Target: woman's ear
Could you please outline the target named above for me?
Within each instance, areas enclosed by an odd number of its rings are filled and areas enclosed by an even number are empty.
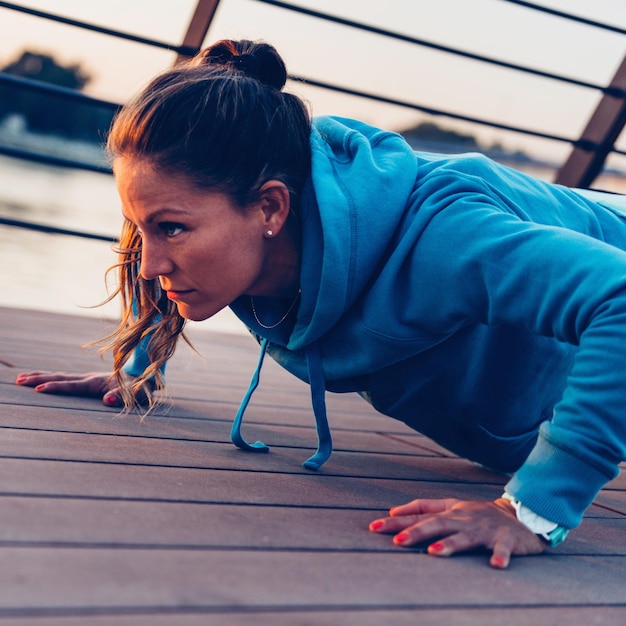
[[[265,182],[259,191],[258,203],[263,216],[263,224],[265,236],[270,237],[274,237],[280,232],[287,220],[290,210],[290,195],[286,186],[283,182],[276,180],[272,180]]]

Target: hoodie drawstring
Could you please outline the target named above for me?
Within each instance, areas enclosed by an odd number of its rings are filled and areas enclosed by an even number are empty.
[[[306,354],[313,411],[315,416],[318,441],[318,445],[317,452],[303,463],[303,467],[310,470],[317,471],[330,458],[332,451],[332,439],[330,430],[327,419],[325,400],[325,380],[322,365],[321,357],[318,344],[314,343],[307,348]]]
[[[306,354],[313,411],[315,416],[318,441],[317,452],[302,464],[305,469],[316,471],[328,460],[332,452],[332,438],[327,419],[325,400],[325,381],[320,352],[316,343],[307,348]],[[259,360],[248,389],[242,401],[233,423],[231,431],[231,440],[234,445],[245,450],[257,452],[269,452],[269,447],[260,441],[250,444],[241,436],[241,427],[244,413],[252,395],[258,386],[260,378],[260,373],[269,342],[266,338],[262,338]]]
[[[231,430],[231,440],[233,444],[241,449],[258,452],[268,452],[270,448],[259,440],[253,444],[248,443],[241,435],[241,428],[243,416],[253,393],[258,386],[260,378],[260,372],[267,349],[269,341],[264,338],[261,344],[260,354],[256,369],[253,375],[248,389],[242,401],[233,423]]]

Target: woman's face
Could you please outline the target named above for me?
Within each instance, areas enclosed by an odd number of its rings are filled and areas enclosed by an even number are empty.
[[[260,204],[247,207],[245,211],[233,204],[229,197],[219,192],[199,190],[180,176],[167,176],[158,172],[145,161],[123,157],[115,160],[114,170],[124,216],[136,226],[142,237],[141,274],[145,280],[158,279],[163,290],[176,304],[182,317],[192,320],[207,319],[228,305],[242,294],[263,294],[263,276],[267,253],[267,217]]]

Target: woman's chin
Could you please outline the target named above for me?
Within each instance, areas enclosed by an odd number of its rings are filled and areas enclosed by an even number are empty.
[[[197,307],[191,307],[181,302],[176,302],[177,306],[178,312],[182,318],[189,321],[193,321],[197,322],[207,320],[219,311],[211,311]]]
[[[190,321],[198,322],[203,321],[207,319],[212,316],[196,314],[192,313],[186,310],[185,313],[181,312],[179,307],[179,313],[185,320]]]

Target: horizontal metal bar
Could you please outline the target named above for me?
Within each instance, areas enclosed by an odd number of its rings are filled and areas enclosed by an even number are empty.
[[[566,137],[500,123],[447,111],[349,88],[296,75],[290,75],[289,79],[295,82],[315,87],[383,103],[419,111],[434,116],[445,117],[474,124],[526,135],[549,140],[568,143],[584,150],[595,150],[600,147],[592,142],[578,140]],[[27,151],[0,145],[0,152],[14,157],[67,167],[72,167],[110,174],[112,170],[107,166],[99,166]]]
[[[114,111],[118,109],[121,105],[117,103],[92,97],[74,89],[67,88],[43,81],[11,75],[5,72],[0,72],[0,84],[5,84],[22,89],[53,95],[95,106],[110,109]]]
[[[592,89],[618,97],[626,97],[626,90],[617,89],[529,67],[503,61],[490,57],[477,54],[425,40],[354,21],[277,0],[255,0],[258,2],[293,11],[312,17],[329,21],[353,28],[392,38],[409,43],[422,46],[477,61],[486,63],[500,67],[570,84],[575,86]]]
[[[504,1],[534,10],[540,11],[557,17],[574,21],[597,28],[621,34],[626,34],[626,29],[583,17],[573,14],[561,11],[548,7],[534,3],[518,0],[502,0]]]
[[[598,146],[592,142],[582,141],[566,137],[499,123],[424,106],[408,102],[382,96],[302,77],[291,75],[290,80],[313,86],[331,90],[350,95],[362,97],[380,102],[417,110],[435,116],[440,116],[490,127],[555,141],[568,143],[589,150],[595,150]]]
[[[99,165],[66,158],[21,149],[2,145],[0,145],[0,153],[10,157],[61,167],[85,170],[110,175],[112,174],[112,169],[107,165]]]
[[[55,227],[47,225],[4,217],[0,215],[0,225],[22,228],[50,234],[55,234],[79,237],[109,242],[114,243],[118,242],[118,238],[109,236],[87,232]]]
[[[192,56],[198,50],[193,50],[185,46],[181,46],[113,29],[103,27],[87,22],[71,19],[60,15],[29,8],[0,0],[0,8],[4,8],[16,11],[68,25],[135,42],[179,53],[188,56]]]

